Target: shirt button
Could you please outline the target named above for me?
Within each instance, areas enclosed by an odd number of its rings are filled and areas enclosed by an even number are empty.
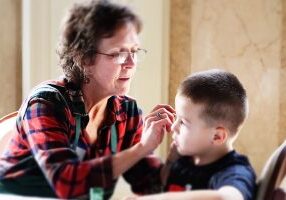
[[[102,151],[104,150],[100,149],[98,150],[99,154],[102,154],[104,152]]]

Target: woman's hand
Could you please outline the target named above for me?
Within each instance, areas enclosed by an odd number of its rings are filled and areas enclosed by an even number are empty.
[[[140,142],[125,150],[117,153],[112,157],[113,178],[117,178],[123,173],[131,167],[137,162],[153,151],[161,142],[166,131],[171,131],[171,126],[175,118],[175,111],[171,106],[167,105],[157,105],[144,119],[143,131],[142,136]]]
[[[175,111],[170,105],[160,104],[156,106],[155,106],[153,110],[144,118],[144,126],[141,141],[140,140],[141,143],[148,153],[151,152],[161,143],[165,133],[171,131],[171,126],[175,119]]]

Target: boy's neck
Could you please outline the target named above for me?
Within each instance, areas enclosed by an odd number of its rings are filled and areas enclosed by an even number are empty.
[[[218,160],[233,150],[233,146],[231,145],[226,145],[221,147],[212,149],[204,154],[204,155],[193,156],[193,158],[194,164],[198,166],[205,165],[212,163]]]

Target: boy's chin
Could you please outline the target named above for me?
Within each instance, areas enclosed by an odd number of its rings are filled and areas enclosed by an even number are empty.
[[[182,152],[183,152],[179,145],[177,145],[179,144],[174,141],[173,140],[170,146],[171,149],[176,149],[176,152],[181,155],[183,155]]]
[[[182,156],[193,156],[192,152],[191,152],[188,150],[183,149],[177,146],[177,150],[178,154],[180,154]]]
[[[179,147],[177,145],[177,152],[182,156],[186,156],[187,155],[185,151],[184,151]]]

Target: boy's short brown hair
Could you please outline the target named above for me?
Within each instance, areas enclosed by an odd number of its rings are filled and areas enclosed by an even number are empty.
[[[215,69],[196,73],[188,77],[181,83],[179,89],[177,93],[191,99],[195,104],[202,104],[204,107],[200,117],[205,120],[207,124],[212,125],[219,122],[221,123],[233,133],[237,133],[238,129],[245,119],[247,115],[248,111],[248,102],[246,92],[244,88],[238,79],[235,75],[229,72],[222,70]]]

